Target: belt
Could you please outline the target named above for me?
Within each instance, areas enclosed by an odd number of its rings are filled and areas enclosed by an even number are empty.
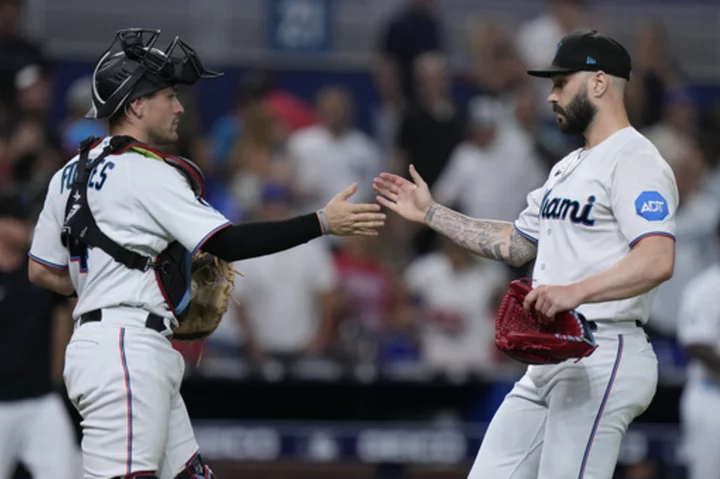
[[[598,327],[597,323],[591,320],[587,322],[591,331],[597,331]],[[635,325],[640,328],[644,327],[643,326],[643,323],[639,320],[635,320]]]
[[[153,313],[149,313],[145,325],[146,327],[162,334],[166,333],[168,329],[164,322],[164,318]],[[102,310],[98,309],[81,315],[79,319],[79,326],[89,322],[98,322],[102,320]]]

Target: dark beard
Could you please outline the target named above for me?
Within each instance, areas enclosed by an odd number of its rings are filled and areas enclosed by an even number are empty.
[[[591,124],[597,112],[596,107],[590,102],[586,89],[575,96],[565,108],[557,104],[553,104],[553,111],[560,114],[564,117],[564,121],[558,121],[558,125],[562,132],[568,135],[583,135]]]

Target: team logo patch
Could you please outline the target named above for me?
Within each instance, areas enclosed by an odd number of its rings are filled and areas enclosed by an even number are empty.
[[[667,201],[664,198],[658,191],[643,191],[635,201],[635,208],[638,215],[649,221],[663,221],[669,214]]]

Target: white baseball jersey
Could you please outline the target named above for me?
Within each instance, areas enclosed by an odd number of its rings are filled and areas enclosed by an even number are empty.
[[[720,415],[714,412],[720,405],[720,375],[710,369],[698,359],[692,359],[688,368],[687,380],[680,399],[680,416],[682,428],[682,449],[688,472],[687,479],[699,479],[717,477],[720,466],[720,456],[716,453],[720,447],[720,436],[716,433],[720,427]],[[682,295],[678,325],[678,337],[682,345],[686,347],[691,345],[706,346],[720,354],[720,305],[715,297],[720,287],[720,264],[714,264],[687,283]]]
[[[463,213],[475,218],[481,218],[511,221],[525,208],[524,193],[542,185],[547,171],[540,167],[540,163],[528,138],[510,127],[500,129],[496,141],[486,148],[480,148],[469,142],[462,143],[453,151],[449,163],[433,186],[433,195],[439,203],[448,205],[455,204],[461,209]],[[494,172],[489,176],[488,171]]]
[[[236,262],[234,267],[245,275],[244,279],[236,282],[232,297],[244,307],[259,346],[263,349],[275,353],[297,353],[311,342],[320,324],[320,312],[317,295],[331,292],[337,285],[337,272],[330,250],[324,242],[310,242],[278,253]]]
[[[88,187],[88,203],[100,230],[119,245],[141,254],[154,257],[176,240],[193,254],[216,232],[231,224],[228,220],[203,200],[196,197],[183,174],[148,151],[147,156],[131,150],[119,155],[110,155],[97,166],[90,176]],[[78,160],[77,155],[54,175],[50,182],[44,205],[36,226],[30,253],[32,259],[43,264],[59,268],[70,268],[70,275],[79,298],[74,317],[96,309],[120,306],[133,306],[166,317],[172,316],[157,285],[154,271],[132,270],[117,262],[99,248],[89,248],[85,257],[72,257],[60,240],[68,197],[77,168]],[[89,153],[89,160],[95,159],[110,140],[106,138]]]
[[[720,265],[713,265],[701,273],[688,283],[682,296],[678,326],[678,338],[683,346],[695,345],[707,345],[720,354],[720,304],[717,300],[716,294],[720,289]],[[717,381],[718,375],[708,371],[704,365],[696,360],[692,360],[688,372],[688,378],[689,382],[698,384],[710,378],[713,382]]]
[[[427,321],[424,325],[422,337],[423,354],[427,363],[435,368],[448,369],[491,370],[496,366],[493,360],[496,349],[494,345],[494,331],[495,323],[491,308],[492,296],[500,285],[507,282],[505,271],[499,263],[484,261],[474,262],[459,270],[455,269],[446,255],[439,251],[419,258],[410,265],[405,273],[405,279],[411,291],[422,300]]]
[[[578,149],[567,156],[553,167],[545,184],[528,195],[528,205],[515,222],[516,229],[524,236],[539,244],[532,278],[536,284],[564,285],[574,283],[607,270],[627,255],[636,243],[647,236],[660,235],[674,238],[675,228],[674,216],[678,205],[678,192],[673,172],[655,147],[633,127],[627,127],[615,133],[590,150]],[[635,320],[647,322],[654,290],[629,299],[580,305],[577,309],[590,320],[608,320],[612,321]]]

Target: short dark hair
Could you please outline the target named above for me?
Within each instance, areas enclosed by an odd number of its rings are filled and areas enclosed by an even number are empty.
[[[108,125],[111,129],[121,125],[127,116],[127,109],[129,108],[130,102],[126,102],[117,111],[108,118]],[[157,93],[157,90],[149,94],[144,95],[136,99],[142,99],[144,98],[151,99],[155,97]]]
[[[127,115],[126,110],[127,105],[123,105],[114,113],[108,118],[108,124],[111,129],[121,125]]]

